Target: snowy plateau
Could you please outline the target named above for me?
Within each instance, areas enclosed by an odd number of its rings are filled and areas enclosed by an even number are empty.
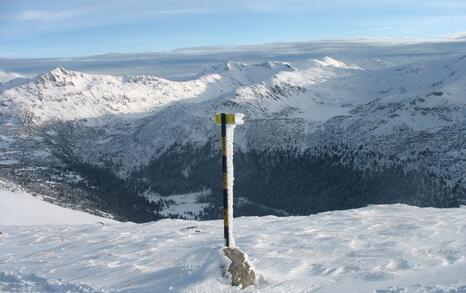
[[[235,219],[237,245],[247,252],[259,275],[256,285],[243,290],[229,285],[219,268],[227,262],[221,255],[223,225],[221,221],[162,220],[146,224],[120,223],[47,204],[27,194],[1,191],[2,212],[0,219],[0,292],[385,292],[466,292],[466,237],[466,208],[421,208],[398,204],[371,206],[358,209],[322,213],[310,216],[290,217],[242,217]],[[4,205],[17,212],[5,215]]]

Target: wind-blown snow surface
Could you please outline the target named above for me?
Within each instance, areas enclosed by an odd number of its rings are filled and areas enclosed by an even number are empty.
[[[236,219],[236,243],[245,250],[261,276],[256,287],[243,292],[466,292],[466,207],[447,209],[419,208],[403,205],[381,205],[352,210],[330,212],[304,217],[248,217]],[[239,292],[239,288],[232,288],[222,276],[219,267],[223,260],[218,254],[222,244],[223,227],[221,221],[200,222],[177,220],[164,220],[153,223],[141,224],[124,223],[105,225],[55,226],[0,226],[0,291],[24,292],[65,291],[86,292]]]
[[[46,202],[26,193],[16,193],[8,191],[0,190],[0,225],[48,225],[46,224],[59,225],[88,224],[101,222],[102,223],[116,223],[116,221],[92,215],[79,211],[68,209]]]

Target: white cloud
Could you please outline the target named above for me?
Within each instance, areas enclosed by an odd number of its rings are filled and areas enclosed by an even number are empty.
[[[79,11],[65,10],[60,11],[56,11],[48,10],[50,11],[42,10],[30,10],[20,13],[16,18],[21,21],[27,21],[50,22],[56,22],[66,20],[72,18],[80,13]]]
[[[461,40],[466,40],[466,32],[460,32],[455,34],[451,36],[450,35],[450,39]]]
[[[18,73],[12,72],[10,72],[4,71],[0,69],[0,82],[6,82],[13,79],[22,77],[26,77]]]

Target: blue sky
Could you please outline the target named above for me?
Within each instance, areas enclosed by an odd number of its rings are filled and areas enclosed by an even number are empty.
[[[390,37],[397,38],[414,37],[429,38],[444,37],[466,31],[466,0],[426,0],[422,1],[402,0],[326,0],[238,0],[234,1],[212,0],[81,0],[52,1],[42,0],[0,0],[0,58],[19,58],[70,57],[103,54],[112,52],[127,53],[164,51],[187,47],[224,45],[228,46],[288,41],[303,41],[329,39],[372,37]]]

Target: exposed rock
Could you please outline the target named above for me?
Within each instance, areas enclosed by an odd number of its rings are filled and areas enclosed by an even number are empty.
[[[250,286],[254,284],[256,279],[256,274],[252,268],[251,264],[248,262],[247,258],[244,253],[237,248],[225,248],[223,251],[227,257],[231,260],[231,264],[229,266],[227,271],[231,276],[231,286],[239,286],[243,289]]]

